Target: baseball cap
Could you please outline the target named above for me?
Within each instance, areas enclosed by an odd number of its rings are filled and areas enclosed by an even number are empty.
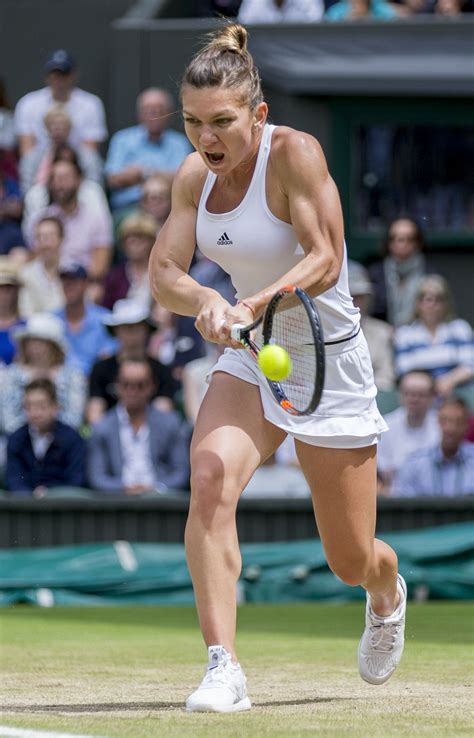
[[[70,263],[62,266],[59,270],[59,276],[62,277],[76,278],[83,279],[87,279],[88,273],[86,269],[82,264],[76,263]]]
[[[48,58],[45,64],[45,72],[59,71],[65,74],[70,73],[76,66],[73,57],[64,49],[57,49]]]

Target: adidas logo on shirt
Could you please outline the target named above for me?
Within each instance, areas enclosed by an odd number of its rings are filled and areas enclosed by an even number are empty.
[[[233,245],[233,241],[229,239],[229,237],[225,231],[217,241],[217,245],[219,246],[228,245]]]

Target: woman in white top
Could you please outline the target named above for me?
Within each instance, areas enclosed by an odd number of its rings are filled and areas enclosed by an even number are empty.
[[[241,564],[235,521],[237,501],[256,468],[278,448],[288,432],[294,436],[299,460],[312,491],[319,530],[330,568],[349,585],[362,585],[368,593],[366,628],[359,649],[360,676],[374,684],[384,683],[394,671],[402,652],[406,587],[397,573],[397,556],[387,544],[374,539],[376,499],[376,442],[385,425],[376,408],[373,378],[366,342],[359,330],[359,314],[352,304],[347,283],[347,267],[341,210],[337,190],[329,175],[321,148],[314,138],[297,130],[266,125],[268,109],[263,99],[258,72],[247,49],[247,33],[240,24],[224,26],[188,66],[183,80],[182,99],[186,133],[196,150],[183,163],[174,181],[171,214],[159,235],[150,260],[153,295],[166,309],[196,318],[196,325],[204,339],[229,346],[215,367],[194,430],[192,449],[192,493],[186,533],[186,548],[202,632],[208,648],[209,666],[201,686],[187,699],[187,710],[229,712],[250,709],[244,676],[235,654],[236,586]],[[315,297],[327,341],[344,341],[328,348],[325,388],[320,406],[312,416],[292,419],[267,394],[266,383],[250,355],[229,338],[233,323],[249,323],[262,312],[275,292],[287,284],[297,284]],[[199,285],[188,274],[195,245],[229,272],[237,291],[238,303],[232,306],[214,290]]]

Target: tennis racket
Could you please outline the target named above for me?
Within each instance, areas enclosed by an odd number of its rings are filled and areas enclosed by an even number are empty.
[[[288,286],[278,291],[271,299],[262,316],[249,325],[233,324],[231,331],[231,338],[242,343],[256,359],[262,347],[268,344],[277,344],[286,350],[292,362],[292,371],[286,379],[277,382],[266,378],[270,388],[276,400],[283,409],[290,414],[299,416],[311,414],[319,404],[323,390],[325,369],[324,340],[320,318],[313,301],[305,291],[295,286]],[[253,337],[253,333],[263,322],[263,345],[259,346]]]

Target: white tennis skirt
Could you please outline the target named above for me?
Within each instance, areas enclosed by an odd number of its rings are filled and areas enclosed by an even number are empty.
[[[326,448],[360,448],[378,443],[379,434],[389,429],[378,410],[375,398],[377,393],[367,342],[361,330],[352,340],[343,343],[325,347],[326,365],[324,389],[320,403],[313,414],[305,416],[293,416],[283,410],[275,399],[253,356],[246,350],[227,348],[207,376],[208,383],[214,372],[224,372],[259,387],[264,414],[267,420],[302,442]]]

